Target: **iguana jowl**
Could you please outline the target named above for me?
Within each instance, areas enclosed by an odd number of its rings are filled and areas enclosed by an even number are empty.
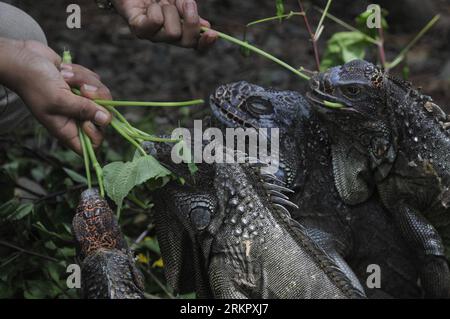
[[[307,228],[309,235],[331,255],[350,279],[355,280],[354,272],[361,283],[365,283],[368,275],[367,266],[374,264],[381,267],[381,289],[366,289],[367,296],[382,297],[412,298],[421,296],[421,291],[417,283],[417,273],[416,260],[389,214],[377,199],[371,198],[364,202],[356,205],[349,205],[343,200],[335,187],[329,136],[323,122],[309,104],[298,92],[268,89],[242,81],[219,86],[210,98],[210,107],[215,118],[223,125],[230,127],[279,128],[280,136],[280,170],[275,174],[296,192],[289,197],[300,207],[292,212],[292,217]]]
[[[255,168],[247,164],[200,164],[198,172],[191,178],[186,168],[182,165],[174,166],[170,159],[171,149],[166,144],[147,145],[147,148],[173,171],[186,179],[184,186],[174,181],[156,193],[157,232],[168,280],[177,292],[192,288],[192,279],[196,278],[195,289],[200,297],[231,298],[358,298],[364,296],[362,288],[349,280],[330,257],[311,239],[304,228],[290,218],[288,210],[278,203],[290,204],[283,193],[284,187],[271,183],[274,177],[269,174],[260,174],[259,167]]]
[[[144,284],[142,275],[135,265],[131,252],[126,243],[116,219],[106,200],[101,198],[97,189],[88,189],[83,192],[72,223],[74,233],[78,246],[78,256],[81,261],[81,280],[83,297],[89,299],[142,299],[144,295]]]
[[[450,273],[441,234],[448,245],[450,232],[449,188],[450,184],[450,147],[449,118],[429,97],[421,94],[408,83],[383,72],[372,64],[361,60],[354,60],[342,66],[332,68],[326,72],[312,78],[309,97],[329,129],[332,140],[333,167],[336,186],[341,197],[349,204],[358,204],[370,197],[376,188],[383,203],[394,217],[404,237],[408,242],[420,261],[419,275],[427,297],[450,297]],[[341,104],[337,107],[329,108],[324,101]]]

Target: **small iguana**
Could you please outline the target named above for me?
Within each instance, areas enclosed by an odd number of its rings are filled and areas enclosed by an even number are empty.
[[[417,284],[417,269],[415,259],[389,214],[376,198],[357,205],[348,205],[343,201],[334,185],[334,179],[329,138],[321,120],[307,101],[297,92],[266,89],[254,84],[242,81],[219,86],[210,97],[209,101],[214,118],[227,127],[279,128],[280,136],[280,170],[274,174],[295,191],[290,197],[300,208],[292,212],[292,217],[308,229],[310,235],[340,264],[342,269],[352,269],[346,272],[351,278],[353,269],[361,283],[365,283],[368,276],[367,270],[369,265],[379,265],[381,270],[381,289],[365,289],[368,297],[383,297],[412,298],[421,296],[421,291]]]
[[[377,190],[381,200],[393,216],[403,236],[413,250],[419,261],[420,282],[424,289],[426,297],[450,297],[450,273],[441,234],[448,246],[450,237],[450,145],[449,118],[429,97],[422,94],[408,83],[382,71],[372,64],[361,60],[354,60],[342,66],[335,67],[312,78],[310,84],[311,91],[308,96],[330,132],[335,185],[342,199],[351,206],[364,202]]]
[[[106,200],[100,197],[98,190],[90,188],[83,192],[72,223],[73,230],[78,246],[78,257],[81,261],[81,280],[83,297],[89,299],[144,299],[144,284],[142,275],[135,265],[131,252],[126,243],[116,219]]]
[[[173,181],[155,193],[157,235],[166,269],[167,280],[174,290],[178,292],[195,289],[198,297],[231,298],[359,298],[364,297],[364,292],[358,282],[351,282],[335,263],[309,236],[303,227],[290,218],[288,210],[281,204],[292,205],[283,193],[290,190],[272,183],[275,177],[260,172],[260,165],[242,164],[198,164],[199,170],[192,177],[184,164],[175,165],[171,158],[171,147],[166,144],[145,144],[146,149],[162,163],[185,180],[184,184]]]

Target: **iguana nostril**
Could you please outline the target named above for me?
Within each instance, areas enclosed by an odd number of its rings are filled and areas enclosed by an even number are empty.
[[[319,89],[320,83],[318,79],[314,77],[315,78],[312,78],[310,82],[310,86],[313,90],[318,89]]]
[[[333,93],[333,89],[329,74],[325,74],[323,78],[323,83],[322,81],[324,88],[323,86],[323,91],[326,93]]]
[[[221,86],[217,88],[214,95],[216,99],[220,99],[224,94],[226,90],[224,87],[225,86]]]

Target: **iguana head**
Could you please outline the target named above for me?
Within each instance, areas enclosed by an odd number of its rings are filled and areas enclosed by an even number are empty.
[[[383,178],[396,156],[396,130],[393,124],[392,115],[386,98],[387,94],[386,85],[388,80],[385,74],[376,66],[363,60],[354,60],[341,66],[334,67],[313,77],[310,81],[310,91],[307,96],[314,106],[319,115],[330,129],[330,137],[336,141],[337,139],[344,140],[348,147],[352,147],[365,158],[367,158],[372,170],[378,169],[377,174],[379,178]]]
[[[242,81],[219,86],[210,97],[210,107],[215,117],[222,123],[229,127],[252,127],[256,129],[263,128],[280,128],[280,130],[286,130],[293,126],[293,124],[298,116],[299,112],[303,112],[305,115],[309,114],[309,108],[299,106],[307,104],[305,100],[299,93],[292,91],[280,91],[272,89],[266,89],[260,86]]]
[[[211,109],[214,116],[220,123],[226,127],[234,128],[238,127],[260,129],[265,128],[269,130],[275,128],[279,129],[279,147],[280,169],[274,174],[291,188],[295,177],[299,159],[299,149],[295,139],[295,130],[306,120],[310,117],[310,108],[308,103],[299,93],[292,91],[282,91],[271,89],[267,89],[260,86],[242,81],[219,86],[211,96],[209,100]],[[268,136],[270,142],[270,133]]]
[[[317,106],[321,106],[318,110],[329,118],[348,118],[348,122],[357,119],[378,119],[386,108],[385,103],[383,86],[384,76],[382,71],[374,65],[368,62],[361,60],[354,60],[341,66],[334,67],[311,78],[310,83],[310,91],[306,97]]]
[[[379,68],[368,62],[361,60],[354,60],[341,66],[331,68],[325,72],[315,75],[310,81],[310,89],[307,96],[325,126],[331,139],[332,160],[336,186],[343,200],[349,204],[361,203],[371,196],[375,182],[385,178],[390,171],[397,154],[397,134],[389,104],[387,100],[387,77]]]
[[[75,215],[72,222],[73,231],[78,245],[80,249],[80,255],[82,259],[100,249],[126,249],[126,244],[123,238],[120,228],[114,215],[106,200],[100,196],[98,189],[91,188],[86,190],[81,194],[79,203],[77,207]]]

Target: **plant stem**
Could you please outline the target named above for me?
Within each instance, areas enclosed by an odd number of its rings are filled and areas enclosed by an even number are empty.
[[[108,100],[98,99],[94,99],[93,101],[100,105],[105,106],[107,105],[112,106],[130,106],[153,107],[179,107],[197,105],[206,103],[203,99],[198,99],[186,101],[178,102],[152,102],[130,101]]]
[[[218,35],[221,38],[232,43],[239,45],[248,49],[272,61],[289,70],[300,77],[306,80],[310,80],[310,77],[302,73],[296,69],[285,62],[262,50],[256,47],[245,42],[223,33],[218,31],[214,30]],[[201,30],[204,32],[212,29],[205,27],[201,27]]]
[[[428,30],[440,19],[440,15],[438,14],[437,14],[429,21],[405,48],[401,50],[401,51],[393,61],[389,63],[387,63],[387,69],[391,69],[398,65],[404,58],[407,53]]]
[[[320,62],[318,49],[317,45],[317,41],[315,41],[315,36],[312,30],[301,0],[298,0],[298,3],[302,12],[304,13],[303,17],[305,25],[310,36],[313,48],[315,61],[317,70],[320,71]]]
[[[80,124],[78,124],[78,131],[80,142],[82,149],[85,169],[88,186],[88,188],[92,188],[92,182],[90,168],[90,162],[89,158],[90,156],[94,167],[96,171],[98,182],[102,198],[103,196],[104,198],[103,179],[102,181],[103,176],[98,174],[99,173],[96,165],[99,166],[94,153],[91,142],[88,136],[84,132],[81,128]],[[72,64],[72,59],[71,54],[69,50],[64,50],[62,60],[63,63]],[[81,91],[77,90],[76,94],[81,95]],[[93,156],[89,154],[92,151]]]
[[[112,127],[124,138],[138,149],[140,153],[144,156],[148,155],[147,154],[143,148],[131,137],[130,137],[128,133],[123,130],[118,121],[113,118],[113,120],[111,123]]]
[[[385,67],[386,69],[386,59],[384,45],[384,33],[383,28],[381,25],[379,29],[378,27],[379,40],[377,45],[378,47],[380,62],[384,69]]]
[[[147,205],[142,201],[135,196],[135,195],[131,193],[127,195],[128,200],[129,200],[139,207],[139,208],[144,209],[148,209],[148,205]]]
[[[78,128],[80,143],[82,148],[84,163],[86,175],[88,186],[88,188],[92,188],[92,181],[91,177],[90,168],[89,156],[87,151],[85,139],[86,137],[80,126],[78,124]]]
[[[17,250],[26,254],[34,256],[39,257],[46,260],[57,263],[59,262],[59,260],[49,256],[44,255],[28,250],[25,249],[15,245],[3,240],[0,240],[0,245],[1,245]]]
[[[293,16],[301,16],[305,14],[302,12],[296,12],[290,11],[290,13],[279,16],[274,16],[258,20],[253,21],[247,24],[246,27],[250,27],[257,24],[268,22],[275,20],[282,19],[289,19]]]
[[[321,28],[323,28],[323,22],[325,18],[330,6],[332,2],[332,0],[328,0],[328,1],[320,19],[319,23],[316,29],[315,36],[315,41],[317,41],[320,33],[321,33]]]
[[[203,99],[197,99],[185,101],[177,102],[162,102],[140,101],[129,101],[111,100],[97,99],[93,99],[94,102],[102,106],[112,106],[110,107],[119,106],[130,106],[153,107],[179,107],[197,105],[206,103]],[[72,88],[72,92],[78,95],[81,95],[80,89]]]
[[[101,196],[104,197],[103,173],[102,169],[100,165],[97,160],[92,144],[89,138],[86,135],[85,139],[86,147],[92,164],[96,173],[97,178]]]
[[[372,43],[373,44],[378,45],[378,41],[375,39],[362,32],[354,27],[350,25],[338,18],[329,13],[326,13],[326,17],[340,25],[350,31],[357,32],[364,36],[365,40]],[[322,13],[325,11],[320,8],[316,7],[314,7],[314,9]]]

